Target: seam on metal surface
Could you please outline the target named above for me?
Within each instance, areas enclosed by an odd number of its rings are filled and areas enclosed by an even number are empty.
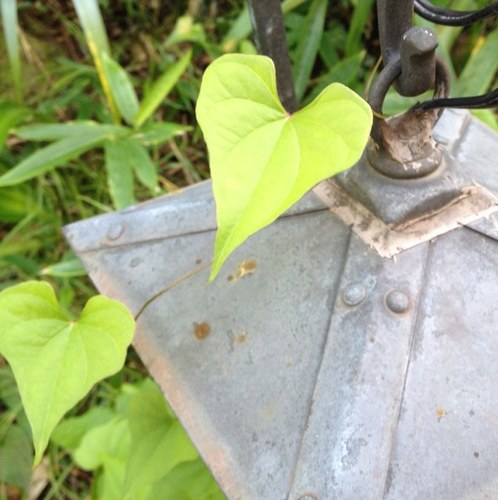
[[[383,497],[385,499],[391,484],[391,467],[397,440],[398,429],[404,401],[406,386],[410,368],[417,329],[420,324],[420,317],[419,312],[422,301],[425,296],[429,265],[432,255],[433,245],[429,242],[427,245],[427,252],[423,266],[422,273],[421,284],[416,304],[414,308],[414,316],[411,329],[411,336],[407,362],[404,374],[403,384],[399,403],[398,412],[394,428],[392,432],[391,448],[386,473]]]
[[[84,250],[80,250],[75,247],[72,242],[70,244],[74,251],[79,255],[94,253],[116,249],[125,249],[141,245],[147,243],[158,243],[167,240],[207,233],[214,232],[218,229],[217,228],[213,228],[187,232],[154,238],[132,241],[120,244],[116,243],[117,244],[102,245],[98,247]],[[300,212],[295,214],[283,215],[271,223],[272,224],[282,219],[287,219],[293,217],[299,217],[317,213],[330,211],[328,207],[324,206],[323,208]]]
[[[349,252],[353,235],[353,231],[349,227],[345,248],[343,261],[333,287],[332,285],[331,290],[336,290],[332,301],[331,302],[330,314],[327,324],[327,328],[320,352],[320,360],[318,364],[314,378],[313,386],[308,403],[308,408],[302,433],[299,445],[293,465],[287,494],[285,498],[289,500],[291,491],[295,483],[296,473],[300,458],[303,444],[308,427],[313,405],[317,382],[320,374],[324,356],[330,335],[331,325],[334,314],[336,302],[339,300],[341,278],[342,280],[349,256]]]

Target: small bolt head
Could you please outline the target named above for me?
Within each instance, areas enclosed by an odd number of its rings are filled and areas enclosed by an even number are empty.
[[[110,226],[107,232],[107,238],[110,240],[116,240],[123,234],[124,230],[124,225],[121,223],[115,223]]]
[[[358,305],[365,299],[366,295],[366,289],[363,284],[355,283],[350,283],[343,289],[342,294],[342,299],[345,304],[352,307]]]
[[[397,314],[403,314],[409,309],[410,305],[410,299],[408,295],[404,291],[400,290],[391,290],[386,296],[385,300],[387,308],[393,312]]]

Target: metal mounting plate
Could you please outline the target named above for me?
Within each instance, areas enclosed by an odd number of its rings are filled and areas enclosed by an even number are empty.
[[[229,499],[264,499],[493,498],[498,490],[498,391],[494,388],[498,372],[498,309],[496,305],[498,277],[497,215],[481,220],[472,228],[461,227],[405,251],[394,260],[380,257],[311,193],[282,218],[253,237],[230,257],[215,282],[207,284],[208,269],[202,270],[149,304],[139,318],[134,346],[161,387]],[[212,258],[216,214],[208,182],[171,196],[68,226],[65,234],[101,292],[123,301],[135,315],[149,298]],[[498,187],[498,171],[493,164],[498,156],[498,139],[489,129],[471,120],[453,151],[453,161],[468,167],[470,176],[496,194]]]

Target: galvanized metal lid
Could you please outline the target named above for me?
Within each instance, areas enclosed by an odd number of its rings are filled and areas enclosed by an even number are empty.
[[[211,188],[206,182],[170,196],[68,226],[64,232],[100,292],[123,301],[138,318],[135,346],[229,499],[326,499],[495,498],[498,491],[498,362],[498,216],[490,210],[461,224],[455,215],[452,226],[387,259],[371,248],[358,226],[348,225],[311,193],[276,222],[247,241],[225,264],[217,280],[208,285],[208,269],[201,266],[211,261],[216,223]],[[446,111],[434,134],[444,149],[446,168],[422,180],[392,181],[383,194],[381,190],[358,194],[358,175],[368,185],[375,176],[365,159],[338,183],[341,188],[380,221],[386,206],[407,205],[420,182],[451,191],[442,180],[457,177],[455,193],[470,179],[498,196],[498,136],[465,113]],[[382,221],[391,232],[396,224],[424,214],[417,199],[411,208],[401,211],[397,221]],[[451,197],[440,201],[431,213],[451,206]]]

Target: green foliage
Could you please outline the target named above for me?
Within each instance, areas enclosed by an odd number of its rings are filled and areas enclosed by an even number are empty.
[[[141,385],[123,386],[112,408],[93,408],[83,415],[67,419],[59,424],[53,434],[52,441],[70,452],[79,466],[94,473],[96,477],[94,496],[108,500],[130,498],[142,500],[169,499],[214,500],[223,498],[214,481],[157,387],[150,379],[146,379]]]
[[[372,117],[370,107],[352,91],[339,84],[330,85],[307,107],[291,115],[286,112],[279,101],[276,89],[275,70],[271,60],[263,56],[226,55],[215,61],[205,72],[196,111],[198,120],[208,145],[214,196],[216,201],[218,228],[211,279],[215,277],[224,261],[232,251],[251,235],[273,221],[320,181],[352,166],[361,156],[370,132]]]
[[[134,332],[134,320],[122,304],[102,296],[96,296],[90,299],[77,322],[69,320],[60,308],[52,288],[46,283],[28,282],[7,289],[0,293],[0,352],[9,362],[17,381],[25,410],[31,426],[35,448],[35,464],[40,462],[52,431],[65,413],[84,397],[96,382],[118,371],[123,365],[126,353]]]

